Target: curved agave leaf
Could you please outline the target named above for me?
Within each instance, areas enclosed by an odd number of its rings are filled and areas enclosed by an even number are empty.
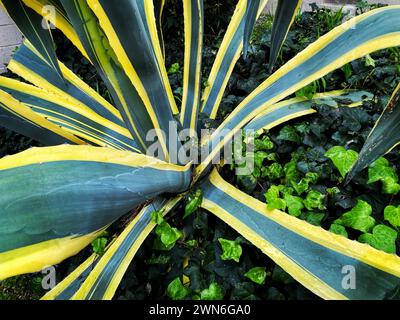
[[[86,0],[61,0],[63,5],[90,59],[96,68],[98,73],[101,77],[112,95],[113,99],[134,139],[140,147],[142,152],[146,151],[151,142],[146,140],[146,136],[148,132],[155,128],[153,121],[149,113],[138,92],[132,84],[121,64],[118,61],[114,47],[108,40],[106,35],[100,26],[97,18],[89,6]]]
[[[212,119],[216,118],[218,110],[230,77],[233,71],[235,65],[241,55],[243,47],[243,39],[246,20],[246,12],[248,0],[239,0],[226,33],[219,49],[214,63],[208,79],[208,86],[205,88],[202,99],[203,102],[201,111]],[[258,17],[260,15],[268,1],[269,0],[261,0],[258,13]]]
[[[348,175],[347,182],[351,181],[357,173],[367,167],[380,157],[389,152],[400,144],[400,83],[392,95],[392,96],[382,115],[378,120],[368,137],[361,151],[357,162]]]
[[[160,41],[160,45],[162,50],[163,56],[165,59],[165,47],[163,34],[162,25],[162,18],[165,4],[165,0],[154,0],[154,7],[156,20],[158,36]]]
[[[183,1],[185,33],[185,60],[184,67],[183,90],[183,94],[181,114],[181,123],[184,128],[188,128],[196,130],[199,109],[201,89],[201,77],[202,55],[204,24],[203,0],[192,0],[188,1]]]
[[[140,212],[126,228],[122,234],[109,245],[104,256],[92,255],[66,278],[42,298],[44,300],[92,299],[103,300],[112,298],[120,282],[128,267],[140,246],[155,226],[155,224],[152,220],[152,212],[156,211],[160,211],[164,216],[173,209],[176,204],[181,200],[182,195],[168,201],[163,198],[158,198],[151,204],[143,208]]]
[[[303,98],[295,98],[283,101],[272,106],[264,112],[255,118],[243,128],[246,130],[253,130],[260,133],[264,130],[269,130],[281,124],[298,117],[307,115],[317,112],[312,108],[317,104],[328,105],[332,107],[339,107],[343,105],[342,101],[346,100],[345,106],[350,107],[355,107],[362,106],[364,101],[372,100],[374,96],[373,94],[363,91],[342,90],[340,91],[335,91],[317,94],[310,100]]]
[[[67,300],[71,299],[74,294],[78,291],[82,284],[87,278],[97,264],[101,257],[97,254],[93,254],[86,260],[77,268],[55,287],[41,298],[41,300]]]
[[[87,59],[90,60],[86,52],[69,19],[64,9],[61,4],[58,0],[22,0],[26,6],[34,10],[38,14],[47,20],[64,34]],[[48,11],[50,7],[54,8],[54,12],[50,12]],[[56,13],[54,15],[48,13]]]
[[[351,61],[364,56],[369,53],[386,48],[400,45],[400,6],[390,6],[374,10],[354,18],[334,29],[309,46],[276,72],[249,95],[226,119],[208,140],[203,141],[203,146],[207,151],[209,155],[195,171],[198,177],[208,166],[224,145],[229,142],[236,133],[255,117],[275,104],[304,86]]]
[[[269,62],[269,66],[270,70],[272,70],[283,44],[287,37],[289,31],[302,4],[302,0],[279,0],[275,16],[272,33],[271,44],[271,48]]]
[[[176,105],[171,86],[170,84],[160,43],[161,42],[158,36],[157,27],[157,19],[155,15],[157,11],[157,6],[159,5],[154,5],[154,0],[141,0],[137,1],[137,7],[133,10],[135,10],[137,14],[140,14],[142,20],[143,26],[140,27],[146,32],[148,38],[151,42],[151,47],[157,61],[157,68],[159,69],[160,77],[162,78],[162,82],[167,95],[168,101],[165,105],[169,105],[171,110],[174,115],[178,115],[179,111]],[[96,7],[97,0],[89,0],[92,8]],[[130,57],[131,61],[134,66],[134,57]],[[111,0],[103,0],[104,5]],[[135,77],[131,76],[131,80],[135,82]],[[140,41],[137,42],[140,44]]]
[[[251,0],[247,2],[246,15],[246,20],[244,29],[243,46],[243,54],[245,60],[247,57],[248,49],[250,41],[250,38],[253,32],[256,21],[260,3],[260,0]]]
[[[178,112],[169,82],[156,27],[153,0],[127,1],[120,2],[117,7],[114,1],[106,0],[87,0],[88,4],[95,14],[113,49],[119,62],[141,99],[154,128],[157,132],[158,141],[162,149],[166,160],[169,160],[169,145],[167,145],[166,137],[173,137],[170,126],[176,122],[174,115]],[[132,105],[127,113],[135,109]],[[126,23],[120,23],[121,20]],[[65,2],[71,3],[67,0]]]
[[[20,30],[29,41],[33,44],[45,60],[48,65],[52,68],[59,78],[59,81],[63,79],[58,63],[53,43],[53,40],[50,27],[45,28],[43,25],[43,18],[30,8],[25,6],[22,0],[1,0],[0,3],[3,5],[7,12],[17,25]]]
[[[56,264],[80,251],[97,236],[98,232],[137,206],[165,192],[184,192],[190,184],[190,167],[182,167],[165,163],[157,159],[138,154],[110,149],[85,146],[69,146],[65,145],[51,148],[33,148],[17,155],[4,158],[0,161],[0,280],[15,275],[39,271],[45,266]]]
[[[140,151],[133,140],[128,130],[100,116],[92,111],[74,104],[70,101],[42,89],[5,77],[0,77],[0,89],[7,92],[33,111],[65,130],[83,139],[99,146],[107,146],[121,150],[127,150],[136,152]]]
[[[84,109],[90,110],[111,121],[116,123],[117,125],[124,126],[120,113],[98,93],[91,88],[63,64],[59,62],[60,67],[64,78],[62,81],[48,65],[38,53],[29,43],[25,42],[14,55],[8,66],[11,71],[20,76],[29,82],[41,88],[54,93],[60,96],[76,105],[80,105]]]
[[[127,227],[101,258],[80,288],[71,299],[76,300],[108,300],[112,299],[125,273],[139,248],[156,225],[152,220],[152,212],[157,211],[162,211],[164,216],[172,210],[182,197],[177,197],[168,201],[164,199],[158,199],[152,204],[144,208],[139,214]]]
[[[278,0],[278,4],[275,16],[272,32],[271,43],[270,58],[269,60],[270,70],[272,70],[283,44],[298,12],[302,4],[302,0]],[[246,60],[250,38],[254,28],[257,17],[257,13],[260,1],[261,0],[248,1],[247,5],[246,22],[244,34],[244,57]]]
[[[68,142],[71,142],[77,144],[85,144],[85,142],[64,130],[37,114],[28,107],[20,103],[20,102],[4,91],[0,90],[0,124],[8,129],[29,137],[49,146],[61,144]]]
[[[255,245],[279,265],[294,278],[311,291],[323,298],[328,299],[384,299],[387,294],[400,285],[400,258],[393,254],[388,254],[377,250],[369,246],[329,232],[277,210],[270,211],[265,204],[245,194],[222,179],[215,169],[210,177],[202,186],[204,197],[202,207],[213,213],[236,230]],[[356,278],[356,288],[352,290],[343,285],[346,267],[354,270]]]

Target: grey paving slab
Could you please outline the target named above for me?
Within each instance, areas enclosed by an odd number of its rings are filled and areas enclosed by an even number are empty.
[[[20,44],[22,40],[22,36],[21,34],[15,25],[9,24],[11,25],[6,25],[0,26],[0,47],[6,47],[12,45],[16,45]]]
[[[17,46],[15,45],[11,46],[3,47],[0,48],[0,73],[2,73],[6,71],[6,66],[9,62],[11,58],[12,53],[13,53]]]
[[[18,29],[12,21],[8,16],[5,11],[0,8],[0,73],[2,73],[6,70],[5,66],[9,61],[13,52],[17,46],[21,44],[22,40],[22,36]]]

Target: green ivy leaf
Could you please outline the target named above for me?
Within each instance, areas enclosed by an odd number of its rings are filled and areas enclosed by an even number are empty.
[[[91,243],[94,254],[95,253],[100,256],[104,254],[106,246],[108,242],[108,240],[106,237],[100,236],[100,237],[96,239]]]
[[[304,208],[303,199],[299,197],[290,195],[285,195],[284,197],[284,201],[285,201],[288,208],[288,213],[293,216],[295,216],[297,217],[301,215],[302,211]]]
[[[303,135],[310,132],[310,124],[307,122],[301,122],[303,123],[295,124],[294,126],[295,130],[299,133]]]
[[[340,69],[344,72],[346,81],[348,81],[353,74],[353,70],[351,64],[347,64],[345,65]]]
[[[345,227],[341,225],[335,223],[331,225],[329,231],[336,234],[341,235],[347,238],[348,238],[348,234]]]
[[[294,191],[295,190],[291,187],[283,185],[279,185],[278,187],[280,192],[284,197],[288,195],[293,195]]]
[[[199,189],[192,195],[190,195],[187,203],[185,207],[185,213],[183,218],[185,219],[186,218],[192,214],[201,206],[203,199],[203,194],[201,189]]]
[[[174,245],[183,235],[178,229],[174,228],[171,227],[167,222],[163,222],[156,228],[155,232],[159,237],[162,243],[163,244],[168,248]]]
[[[182,87],[178,87],[175,91],[174,89],[174,92],[173,92],[176,98],[180,99],[181,96],[182,98],[183,93],[183,89]]]
[[[340,218],[333,222],[337,224],[355,229],[364,232],[368,232],[374,227],[375,223],[375,218],[371,217],[372,209],[371,205],[366,202],[362,200],[358,200],[356,206],[352,210],[348,212],[343,214]]]
[[[310,184],[314,184],[318,182],[319,177],[318,173],[313,172],[310,172],[306,173],[304,180],[305,178]]]
[[[254,177],[259,178],[261,175],[261,169],[263,165],[263,163],[265,159],[268,155],[269,154],[264,151],[258,151],[249,155],[248,154],[247,159],[251,161],[246,161],[246,164],[245,164],[240,167],[245,168],[248,170],[249,174],[251,173]],[[248,163],[251,163],[252,160],[254,163],[254,168],[253,165],[249,165]],[[250,171],[253,169],[253,172]]]
[[[282,199],[280,197],[280,188],[277,186],[272,185],[264,195],[266,199],[268,208],[271,209],[285,210],[286,208],[286,202]]]
[[[156,237],[154,240],[153,244],[153,248],[154,250],[163,251],[170,251],[175,245],[175,243],[171,244],[172,245],[167,246],[161,241],[160,237]]]
[[[252,177],[257,179],[261,177],[261,171],[263,164],[263,163],[267,156],[267,152],[263,151],[258,151],[256,152],[246,152],[246,158],[241,159],[242,164],[241,162],[238,166],[242,171],[241,176],[252,176]]]
[[[395,167],[391,166],[388,160],[382,157],[381,157],[372,164],[369,168],[368,174],[369,178],[368,182],[369,184],[381,181],[383,186],[383,192],[386,194],[396,194],[400,192],[400,184],[398,183],[399,179],[396,172]]]
[[[319,176],[317,173],[309,172],[308,172],[305,177],[301,179],[299,183],[294,182],[296,181],[291,181],[291,183],[293,187],[296,191],[299,196],[310,189],[310,184],[315,184],[318,180]]]
[[[307,98],[305,99],[310,100],[313,98],[317,91],[317,82],[315,81],[302,88],[295,93],[296,97],[303,98]]]
[[[219,238],[218,240],[222,248],[223,252],[221,256],[222,261],[223,260],[233,260],[238,263],[239,263],[241,255],[242,255],[242,248],[240,244],[236,241],[226,240],[228,239]]]
[[[254,141],[255,152],[256,151],[266,151],[271,150],[274,148],[274,144],[273,143],[268,136],[264,136],[262,139],[256,138]]]
[[[327,188],[326,191],[331,197],[335,196],[336,195],[341,193],[339,192],[341,192],[339,188],[335,187],[331,188]]]
[[[255,283],[262,285],[265,283],[266,275],[267,277],[266,268],[264,267],[255,267],[251,269],[246,273],[245,272],[245,276]]]
[[[324,155],[327,157],[332,160],[332,161],[335,166],[339,171],[342,177],[345,178],[347,173],[349,173],[352,168],[357,161],[358,157],[359,156],[357,152],[353,150],[347,150],[343,147],[339,146],[336,146],[332,148]]]
[[[324,202],[325,196],[321,193],[315,190],[311,190],[307,195],[306,199],[304,200],[304,204],[307,209],[310,210],[317,209],[321,210],[325,210],[327,208],[324,206]]]
[[[218,283],[214,282],[212,283],[211,283],[208,289],[205,289],[201,291],[200,295],[200,299],[203,300],[222,300],[224,297],[224,293],[222,289]]]
[[[183,285],[179,277],[175,279],[168,285],[167,290],[167,294],[171,299],[176,300],[182,300],[187,297],[188,293],[189,295],[189,290]]]
[[[164,222],[163,214],[159,211],[155,211],[151,213],[152,217],[152,221],[158,225],[159,225]]]
[[[299,179],[299,173],[297,169],[297,163],[299,159],[297,155],[296,154],[292,156],[292,160],[286,164],[285,163],[284,169],[285,177],[287,181],[298,181]]]
[[[261,176],[269,178],[270,181],[273,181],[278,179],[284,176],[284,173],[282,165],[278,163],[273,163],[272,165],[265,167],[262,169],[263,175]]]
[[[166,254],[157,255],[153,254],[149,259],[145,261],[146,264],[151,265],[158,265],[156,264],[164,265],[169,263],[171,258],[171,256]]]
[[[372,66],[374,69],[376,66],[376,61],[369,55],[371,54],[367,54],[364,58],[365,58],[365,66]]]
[[[384,211],[384,217],[387,222],[388,220],[390,224],[395,227],[400,227],[400,206],[397,207],[393,206],[387,206]]]
[[[379,250],[384,251],[388,253],[396,253],[396,241],[398,234],[396,231],[389,227],[384,225],[378,225],[374,227],[372,234],[366,233],[360,236],[358,240],[359,242],[366,243]]]
[[[278,157],[276,153],[268,153],[266,159],[266,160],[276,162],[278,162]]]
[[[171,75],[178,73],[180,71],[180,67],[179,63],[175,63],[173,64],[172,64],[168,71],[168,74]]]
[[[291,184],[295,190],[298,195],[302,195],[305,192],[309,190],[309,182],[307,180],[303,179],[301,179],[300,182],[292,181],[291,180]]]
[[[192,248],[192,249],[197,247],[198,245],[198,241],[194,239],[190,240],[189,240],[185,242],[185,245],[190,248]]]
[[[258,168],[261,168],[263,165],[264,160],[268,158],[269,156],[269,154],[267,152],[263,151],[258,151],[254,153],[254,166]]]
[[[302,219],[313,225],[317,226],[321,226],[323,219],[325,218],[325,214],[323,213],[319,213],[307,212],[302,214],[301,219]]]
[[[277,138],[279,140],[294,142],[298,144],[301,142],[301,138],[300,137],[296,131],[292,126],[287,125],[282,128]]]

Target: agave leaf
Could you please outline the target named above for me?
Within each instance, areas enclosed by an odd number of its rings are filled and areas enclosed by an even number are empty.
[[[370,165],[380,157],[391,151],[393,149],[400,143],[400,83],[395,90],[388,104],[369,135],[360,153],[358,160],[349,174],[347,180],[348,183],[356,174]]]

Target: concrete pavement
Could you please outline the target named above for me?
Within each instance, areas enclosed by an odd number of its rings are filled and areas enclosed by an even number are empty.
[[[12,21],[4,11],[0,8],[0,73],[6,71],[5,65],[9,62],[12,53],[15,49],[22,41],[22,36],[17,28]]]

